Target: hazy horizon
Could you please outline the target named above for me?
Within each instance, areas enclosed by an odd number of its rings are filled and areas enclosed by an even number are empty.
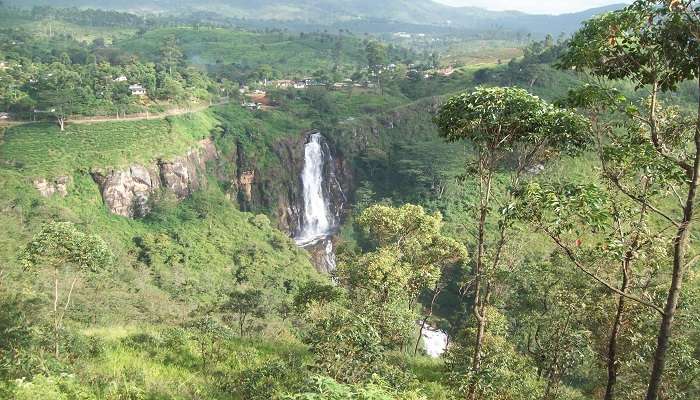
[[[584,11],[593,8],[609,5],[623,3],[630,3],[626,0],[572,0],[565,2],[558,0],[519,0],[515,1],[509,0],[433,0],[439,3],[454,6],[473,6],[495,11],[519,11],[531,14],[550,14],[554,15]]]

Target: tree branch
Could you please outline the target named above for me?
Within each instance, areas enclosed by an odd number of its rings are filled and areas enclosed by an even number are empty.
[[[638,297],[628,294],[622,291],[603,279],[599,277],[594,273],[590,271],[578,261],[572,250],[561,241],[557,236],[545,229],[545,231],[550,237],[565,253],[572,263],[579,269],[587,275],[616,294],[651,308],[658,312],[663,316],[665,311],[661,308]]]

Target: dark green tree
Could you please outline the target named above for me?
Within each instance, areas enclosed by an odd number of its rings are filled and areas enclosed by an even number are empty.
[[[650,88],[649,100],[626,109],[637,125],[629,131],[633,140],[626,145],[621,143],[619,158],[632,160],[639,154],[645,155],[646,161],[663,169],[674,168],[681,173],[681,180],[667,180],[666,185],[669,191],[678,193],[679,203],[676,210],[662,210],[656,205],[650,205],[676,228],[668,291],[659,327],[657,343],[645,400],[654,400],[658,398],[672,335],[672,327],[681,296],[689,256],[688,252],[692,224],[696,214],[695,208],[700,177],[700,99],[697,111],[689,123],[680,114],[670,120],[662,114],[661,93],[676,89],[681,82],[697,80],[700,76],[700,4],[692,0],[657,1],[651,0],[639,0],[622,10],[606,14],[587,22],[581,30],[575,34],[561,60],[561,66],[586,71],[597,77],[630,80],[640,89]],[[634,168],[617,180],[619,190],[635,199],[635,188],[644,187],[635,178],[640,175],[630,175]],[[638,163],[637,168],[647,168]]]
[[[491,277],[501,267],[509,238],[509,225],[500,219],[494,228],[495,237],[488,237],[489,226],[496,199],[503,204],[510,203],[508,190],[500,187],[495,179],[498,171],[505,167],[510,171],[510,188],[517,187],[528,169],[562,152],[575,152],[587,146],[590,140],[584,118],[570,111],[553,106],[521,89],[513,88],[478,88],[474,92],[460,94],[449,99],[441,108],[435,120],[442,137],[449,141],[466,141],[472,146],[472,154],[468,162],[477,182],[478,196],[474,205],[476,212],[476,240],[473,261],[473,314],[476,324],[471,361],[473,378],[470,383],[467,398],[471,400],[478,397],[477,388],[482,359],[483,340],[487,325],[486,311],[492,299],[495,283]]]
[[[54,350],[55,357],[59,357],[59,349],[60,335],[63,325],[63,321],[71,302],[71,298],[78,280],[81,275],[88,272],[96,273],[109,266],[112,260],[112,254],[105,242],[97,236],[80,232],[72,223],[64,222],[50,222],[42,227],[40,231],[36,234],[20,255],[20,260],[26,270],[33,270],[40,267],[48,267],[52,272],[54,290],[52,312],[53,316]],[[60,277],[61,271],[73,275],[68,291],[65,295],[65,300],[61,305]]]
[[[246,290],[234,290],[228,294],[228,300],[221,306],[221,311],[228,315],[229,318],[237,318],[237,323],[240,336],[243,337],[247,327],[246,322],[250,323],[250,318],[263,318],[267,312],[265,305],[265,299],[261,290],[255,289],[248,289]]]

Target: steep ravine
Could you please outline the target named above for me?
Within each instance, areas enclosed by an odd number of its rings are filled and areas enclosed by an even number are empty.
[[[334,263],[332,258],[333,236],[346,214],[350,205],[349,200],[353,189],[351,169],[345,158],[338,149],[317,131],[309,131],[285,138],[275,143],[270,150],[276,160],[275,167],[261,168],[256,165],[254,155],[246,154],[242,146],[237,146],[237,180],[238,198],[242,209],[270,214],[279,228],[297,240],[300,245],[309,251],[316,266],[321,272],[328,272],[334,268]],[[322,197],[324,202],[320,207],[325,207],[322,226],[310,227],[312,225],[318,225],[318,221],[312,222],[314,211],[308,209],[315,203],[308,198],[308,181],[305,189],[304,176],[309,176],[309,166],[305,164],[309,144],[315,145],[322,164],[317,165],[314,171],[316,178],[322,186],[317,188],[317,197]],[[316,205],[321,200],[316,199]]]

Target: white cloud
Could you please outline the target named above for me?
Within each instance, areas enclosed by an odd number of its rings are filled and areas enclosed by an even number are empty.
[[[456,6],[472,6],[479,7],[491,10],[515,10],[529,13],[548,14],[558,14],[581,11],[588,9],[606,5],[620,3],[630,1],[622,0],[434,0],[441,3]]]

